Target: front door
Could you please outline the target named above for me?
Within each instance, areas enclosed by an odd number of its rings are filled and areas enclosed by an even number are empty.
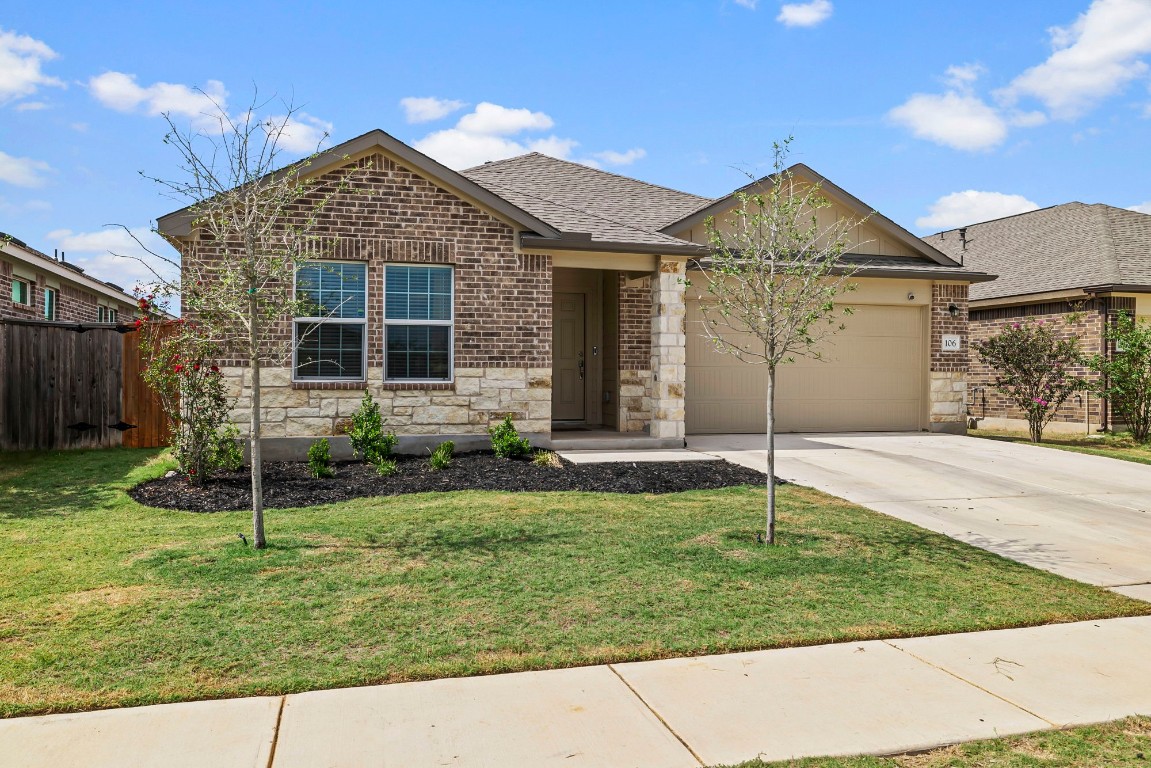
[[[585,384],[586,374],[585,343],[585,295],[581,293],[555,293],[553,299],[553,393],[552,418],[556,421],[581,421],[585,419]]]

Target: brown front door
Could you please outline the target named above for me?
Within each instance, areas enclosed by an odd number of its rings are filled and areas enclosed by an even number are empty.
[[[581,421],[585,419],[585,385],[586,373],[585,340],[585,295],[581,293],[555,293],[553,299],[553,395],[552,418],[557,421]]]

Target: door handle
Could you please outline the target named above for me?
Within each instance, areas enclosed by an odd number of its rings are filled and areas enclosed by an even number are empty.
[[[583,351],[580,351],[578,355],[578,367],[579,379],[582,381],[585,377],[585,356]]]

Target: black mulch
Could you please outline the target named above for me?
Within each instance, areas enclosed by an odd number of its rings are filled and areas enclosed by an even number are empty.
[[[509,491],[576,491],[635,494],[661,494],[765,483],[765,474],[720,460],[710,461],[610,463],[576,465],[564,460],[561,468],[537,466],[529,460],[499,459],[490,452],[457,453],[448,469],[431,471],[425,456],[396,456],[398,473],[382,478],[373,467],[359,462],[335,462],[335,478],[312,479],[304,462],[277,462],[264,464],[263,484],[266,508],[302,507],[338,502],[356,498],[414,493],[474,490]],[[220,474],[198,487],[179,475],[146,482],[128,491],[134,500],[149,506],[203,512],[251,508],[250,477],[246,468],[238,472]]]

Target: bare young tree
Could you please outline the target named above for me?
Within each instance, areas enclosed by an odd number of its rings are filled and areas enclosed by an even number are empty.
[[[286,138],[291,134],[296,107],[286,104],[283,116],[264,120],[255,115],[264,105],[254,100],[240,116],[232,116],[218,103],[209,129],[180,128],[169,114],[164,115],[169,128],[163,140],[179,154],[180,177],[171,180],[142,174],[161,186],[167,195],[184,203],[192,235],[187,241],[164,237],[182,254],[179,262],[153,252],[151,255],[179,269],[179,280],[165,279],[154,269],[162,292],[180,297],[183,315],[226,356],[246,364],[250,385],[249,430],[254,548],[265,548],[261,437],[261,371],[265,366],[278,367],[290,364],[293,348],[292,334],[284,326],[304,308],[293,283],[302,261],[318,258],[324,246],[316,231],[317,218],[334,195],[346,190],[357,167],[348,168],[340,177],[319,182],[308,174],[320,146],[307,158],[279,168]]]
[[[737,206],[719,221],[711,217],[705,224],[711,254],[700,263],[705,276],[700,305],[703,316],[702,333],[720,353],[731,354],[744,363],[767,366],[766,407],[767,489],[765,536],[767,544],[775,543],[776,504],[775,485],[775,392],[778,367],[799,357],[822,358],[821,342],[845,326],[841,318],[852,310],[836,304],[837,297],[856,288],[850,281],[853,271],[840,258],[851,245],[852,230],[863,220],[838,218],[821,224],[819,212],[832,207],[818,185],[796,177],[785,165],[792,137],[773,144],[774,173],[736,193]]]

